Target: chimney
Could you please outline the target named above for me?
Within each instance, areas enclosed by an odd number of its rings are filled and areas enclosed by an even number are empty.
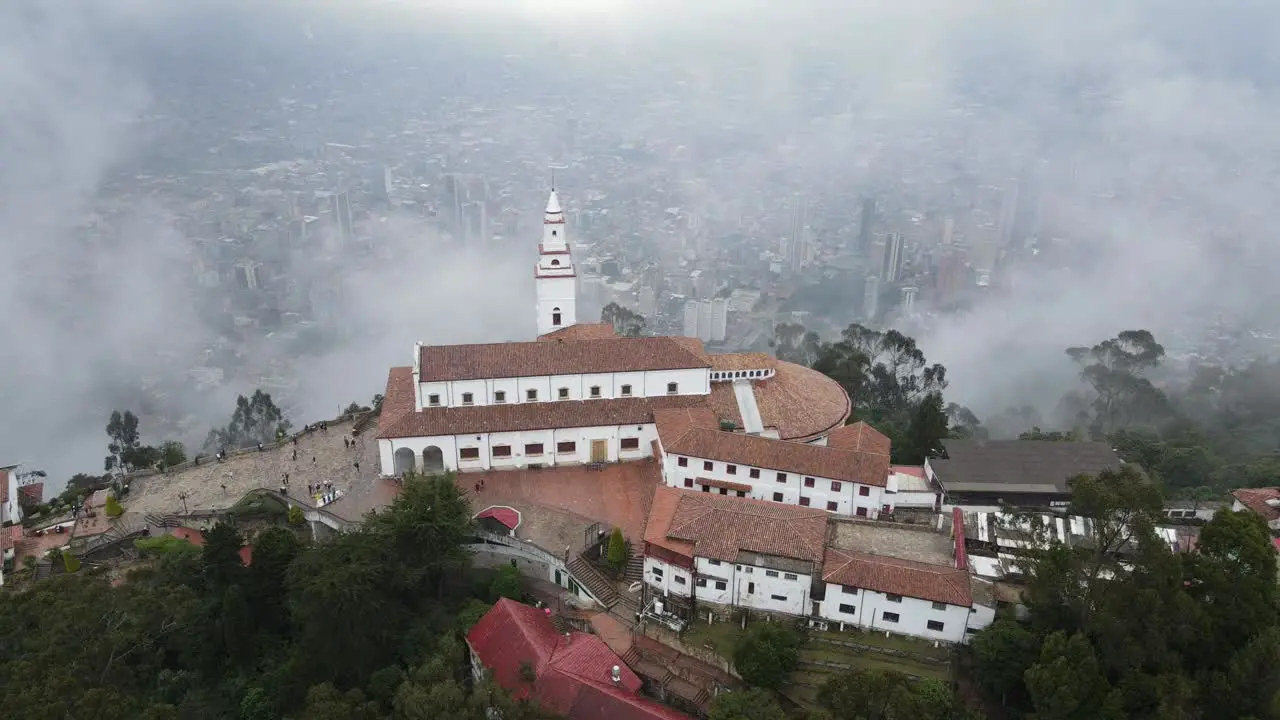
[[[619,685],[621,681],[621,675],[620,666],[614,665],[611,670],[611,680],[614,685]]]

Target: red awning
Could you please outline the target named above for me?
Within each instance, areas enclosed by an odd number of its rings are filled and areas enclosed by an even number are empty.
[[[485,509],[476,515],[476,519],[491,518],[501,523],[510,530],[515,530],[519,525],[521,520],[519,512],[510,507],[500,506],[494,506]]]

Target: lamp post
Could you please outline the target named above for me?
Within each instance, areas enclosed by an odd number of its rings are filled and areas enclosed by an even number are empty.
[[[182,502],[183,506],[183,514],[188,515],[187,503],[188,493],[184,491],[180,492],[178,496]]]

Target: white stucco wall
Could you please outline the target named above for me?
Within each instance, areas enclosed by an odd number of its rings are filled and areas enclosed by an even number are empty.
[[[697,602],[744,606],[765,611],[807,616],[811,575],[787,572],[762,567],[721,562],[717,567],[709,558],[694,558],[698,574],[708,581],[705,585],[696,587]],[[697,580],[687,569],[667,563],[654,557],[646,556],[644,563],[644,581],[660,594],[688,597]],[[723,580],[725,587],[722,591],[714,584]],[[685,582],[681,583],[675,578],[682,578]]]
[[[415,455],[415,469],[422,471],[422,451],[430,446],[440,447],[442,453],[445,470],[467,471],[526,467],[530,464],[554,465],[561,464],[581,464],[591,461],[592,440],[606,441],[608,462],[643,459],[652,455],[652,442],[656,435],[656,425],[650,423],[641,425],[606,426],[432,437],[387,439],[378,440],[382,474],[395,475],[394,451],[407,447]],[[510,446],[511,453],[509,457],[493,456],[492,449],[496,446]],[[463,460],[460,451],[465,448],[478,448],[478,458]],[[557,449],[560,442],[574,442],[574,452],[560,453]],[[539,444],[543,446],[542,455],[528,455],[525,446]],[[623,439],[635,439],[636,448],[621,449]]]
[[[441,407],[466,406],[465,393],[471,393],[471,405],[497,404],[497,391],[505,392],[504,404],[531,402],[551,402],[563,400],[613,399],[625,397],[654,397],[667,396],[669,383],[676,383],[676,395],[704,395],[710,392],[709,370],[702,368],[655,371],[534,376],[507,378],[422,382],[418,390],[419,402],[418,409],[430,406],[430,398],[437,395]],[[531,390],[537,391],[536,400],[529,400],[527,392]],[[592,387],[600,387],[599,397],[591,394]],[[563,388],[569,392],[567,398],[561,398],[559,391]],[[630,395],[623,394],[624,386],[630,385]]]
[[[964,642],[970,614],[969,607],[944,604],[939,610],[932,601],[902,596],[900,601],[891,601],[885,594],[860,588],[849,593],[844,586],[827,582],[825,597],[821,604],[821,616],[832,621],[850,624],[870,630],[880,630],[953,643]],[[898,613],[897,623],[884,619],[884,612]],[[929,620],[944,623],[941,630],[928,629]],[[840,604],[852,606],[854,613],[841,612]]]
[[[825,510],[844,515],[877,518],[886,504],[891,512],[897,495],[884,492],[883,488],[816,476],[807,476],[778,470],[666,453],[662,465],[664,482],[671,487],[698,490],[702,489],[696,480],[700,477],[750,485],[749,497],[799,506],[801,497],[809,498],[808,507]],[[778,472],[785,472],[785,482],[778,482]],[[840,482],[840,490],[832,490],[832,482]],[[828,508],[828,502],[836,503],[833,511]],[[752,478],[752,470],[758,471],[758,478]],[[680,466],[680,458],[686,459],[686,465]],[[710,492],[719,493],[719,488],[712,488]],[[807,486],[808,479],[812,479],[812,487]],[[730,473],[730,466],[734,466],[735,472]],[[710,463],[710,470],[706,469],[705,463]],[[781,492],[781,500],[774,496]]]

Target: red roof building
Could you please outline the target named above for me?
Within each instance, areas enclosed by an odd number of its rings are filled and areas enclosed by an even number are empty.
[[[519,700],[525,700],[572,720],[688,720],[688,716],[640,694],[641,681],[599,637],[581,632],[558,634],[545,611],[503,598],[467,634],[466,640],[471,653],[473,667],[478,674],[482,668],[490,671],[495,682]]]

